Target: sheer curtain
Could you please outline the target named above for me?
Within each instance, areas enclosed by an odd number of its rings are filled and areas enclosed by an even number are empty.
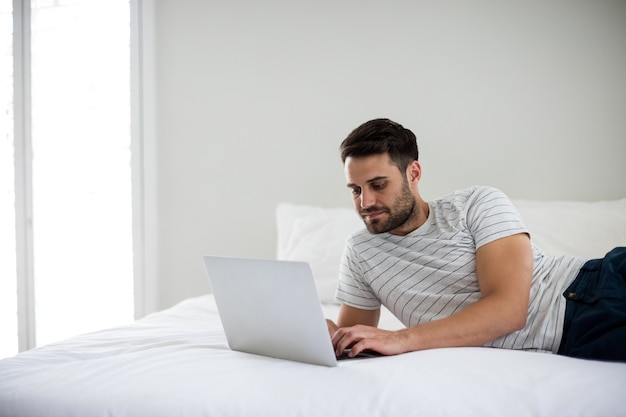
[[[130,74],[130,9],[128,0],[31,0],[29,9],[30,43],[25,46],[30,53],[30,68],[21,67],[30,81],[26,93],[25,120],[30,120],[29,129],[18,133],[15,140],[3,140],[3,147],[9,149],[16,143],[28,145],[32,159],[24,176],[32,218],[28,215],[23,225],[17,224],[18,233],[31,233],[32,287],[27,289],[33,301],[34,331],[37,346],[78,334],[132,321],[134,313],[131,179]],[[14,345],[16,285],[11,283],[27,278],[15,274],[15,264],[1,266],[13,272],[12,277],[2,274],[2,306],[2,320],[14,327],[2,327],[2,354],[8,355]],[[13,190],[4,191],[5,184],[12,184],[2,164],[2,210],[12,205]],[[16,255],[15,243],[3,235],[2,258]],[[11,213],[2,211],[3,221],[10,221]],[[1,157],[10,161],[3,148]]]

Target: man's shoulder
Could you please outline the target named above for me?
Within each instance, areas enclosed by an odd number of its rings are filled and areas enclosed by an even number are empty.
[[[481,205],[492,201],[503,200],[508,200],[508,198],[502,191],[495,187],[481,185],[477,185],[454,191],[447,195],[435,199],[429,203],[436,211],[449,212],[465,211],[476,205]]]
[[[497,188],[492,186],[479,185],[475,185],[462,189],[456,190],[451,193],[444,196],[438,198],[433,201],[436,202],[440,202],[459,201],[464,202],[475,199],[479,199],[488,196],[504,196],[503,192]]]

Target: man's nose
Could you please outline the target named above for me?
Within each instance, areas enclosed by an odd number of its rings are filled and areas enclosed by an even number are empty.
[[[375,193],[371,193],[368,191],[363,190],[361,191],[360,202],[361,208],[366,209],[375,205],[376,200],[374,194]]]

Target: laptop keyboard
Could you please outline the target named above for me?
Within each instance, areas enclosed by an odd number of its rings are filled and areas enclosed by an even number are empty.
[[[352,349],[346,349],[341,355],[337,357],[337,360],[343,360],[362,359],[373,358],[383,356],[383,355],[377,352],[369,350],[366,350],[360,353],[354,357],[350,357],[349,354],[351,350]]]

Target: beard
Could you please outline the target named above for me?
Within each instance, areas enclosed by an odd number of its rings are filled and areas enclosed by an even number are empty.
[[[386,233],[398,228],[406,223],[411,219],[417,216],[419,208],[409,188],[408,183],[405,179],[399,196],[394,201],[391,208],[383,207],[372,207],[361,211],[360,214],[368,231],[373,234]],[[387,219],[376,218],[368,221],[366,217],[369,213],[382,211],[388,213]]]

